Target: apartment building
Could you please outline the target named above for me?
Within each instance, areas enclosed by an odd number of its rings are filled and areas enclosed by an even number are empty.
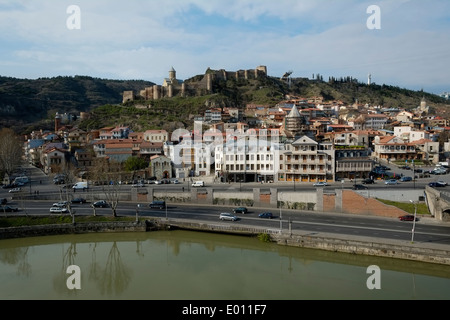
[[[215,146],[215,169],[216,177],[223,182],[265,182],[276,181],[279,159],[280,148],[278,130],[254,130],[252,129],[241,135],[237,133],[233,136],[228,136],[225,143]]]
[[[280,152],[279,158],[280,156],[277,178],[278,181],[293,181],[306,182],[329,181],[334,181],[334,151],[332,143],[320,143],[306,136],[302,136],[291,144],[288,143],[284,145],[284,150]]]

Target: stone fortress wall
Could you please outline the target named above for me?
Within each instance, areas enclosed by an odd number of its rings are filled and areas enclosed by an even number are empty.
[[[227,71],[223,69],[217,70],[207,69],[204,75],[199,75],[185,81],[176,78],[176,72],[173,67],[169,72],[169,77],[165,78],[162,85],[155,85],[147,87],[140,91],[138,95],[133,91],[123,91],[123,103],[133,101],[137,99],[152,100],[156,100],[164,98],[169,98],[179,96],[183,97],[192,96],[199,96],[213,93],[214,83],[220,81],[226,81],[230,79],[245,79],[245,80],[258,78],[267,76],[267,66],[259,66],[254,69],[233,71]]]

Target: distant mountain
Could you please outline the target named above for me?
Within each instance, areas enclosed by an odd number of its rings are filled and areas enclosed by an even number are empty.
[[[6,77],[0,77],[0,127],[9,127],[14,129],[19,132],[31,125],[37,123],[53,119],[56,112],[63,113],[89,111],[97,107],[107,104],[120,104],[122,101],[122,94],[124,90],[138,90],[155,83],[139,80],[111,80],[95,78],[84,76],[69,77],[40,78],[35,80]]]

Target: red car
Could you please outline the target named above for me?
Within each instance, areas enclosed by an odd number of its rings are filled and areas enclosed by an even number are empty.
[[[414,221],[414,215],[403,215],[405,216],[401,216],[399,217],[400,221]],[[415,221],[416,221],[420,220],[416,217]]]

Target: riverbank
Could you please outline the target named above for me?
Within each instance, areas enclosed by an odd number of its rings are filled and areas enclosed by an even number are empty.
[[[393,240],[377,239],[366,237],[343,236],[335,234],[316,233],[286,230],[257,228],[253,226],[233,225],[217,222],[219,223],[192,222],[187,220],[155,218],[150,220],[108,222],[84,222],[0,228],[0,239],[4,239],[39,236],[69,234],[104,232],[146,232],[162,230],[189,230],[193,231],[223,233],[244,236],[256,236],[265,235],[264,239],[282,245],[338,252],[416,261],[438,264],[450,265],[450,246],[442,246],[430,243],[423,243]]]

